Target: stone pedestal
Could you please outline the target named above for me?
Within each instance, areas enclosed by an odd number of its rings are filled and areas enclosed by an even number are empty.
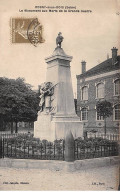
[[[75,159],[75,150],[74,139],[72,134],[71,131],[67,133],[65,139],[65,161],[69,162],[73,162]]]
[[[80,118],[76,115],[75,110],[74,100],[73,93],[71,78],[70,65],[72,58],[71,56],[66,55],[63,49],[59,47],[57,47],[51,56],[45,59],[47,64],[47,67],[46,82],[52,82],[54,86],[54,94],[50,97],[51,103],[49,109],[47,106],[48,102],[46,97],[45,102],[45,107],[42,113],[39,113],[38,118],[38,119],[35,123],[35,133],[34,133],[36,137],[40,137],[40,139],[45,139],[53,141],[53,140],[57,139],[64,138],[67,131],[69,130],[73,133],[74,138],[83,136],[83,126],[81,122],[80,123]]]

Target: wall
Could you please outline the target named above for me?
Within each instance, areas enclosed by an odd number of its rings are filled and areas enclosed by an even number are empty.
[[[118,156],[113,156],[115,157],[110,157],[98,158],[82,160],[77,160],[73,162],[58,161],[46,160],[48,161],[42,160],[38,160],[14,159],[0,159],[0,167],[16,168],[20,168],[37,169],[43,169],[56,170],[56,169],[60,171],[60,170],[69,171],[76,171],[88,169],[103,167],[111,166],[115,165],[119,165],[120,159]]]

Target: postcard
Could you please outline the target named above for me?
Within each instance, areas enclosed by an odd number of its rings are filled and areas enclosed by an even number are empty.
[[[113,191],[120,190],[120,129],[119,125],[120,117],[120,30],[120,0],[51,0],[11,0],[1,0],[0,7],[0,191],[7,191],[99,191]]]

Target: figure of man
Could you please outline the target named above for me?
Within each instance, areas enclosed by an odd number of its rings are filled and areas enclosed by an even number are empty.
[[[56,43],[57,47],[60,47],[61,49],[61,44],[64,38],[63,37],[61,32],[59,32],[57,38],[56,39]]]
[[[39,89],[40,95],[40,102],[39,107],[40,105],[40,110],[42,113],[45,103],[45,96],[49,96],[53,95],[53,88],[54,90],[52,83],[50,82],[46,82],[42,84]]]

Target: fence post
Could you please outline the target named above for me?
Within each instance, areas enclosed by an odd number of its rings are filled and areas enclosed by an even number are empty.
[[[0,136],[0,158],[2,158],[2,138]]]
[[[71,132],[72,131],[68,131],[65,138],[65,161],[70,162],[74,161],[75,159],[74,154],[75,156],[74,151],[75,151],[74,144],[74,138]]]

